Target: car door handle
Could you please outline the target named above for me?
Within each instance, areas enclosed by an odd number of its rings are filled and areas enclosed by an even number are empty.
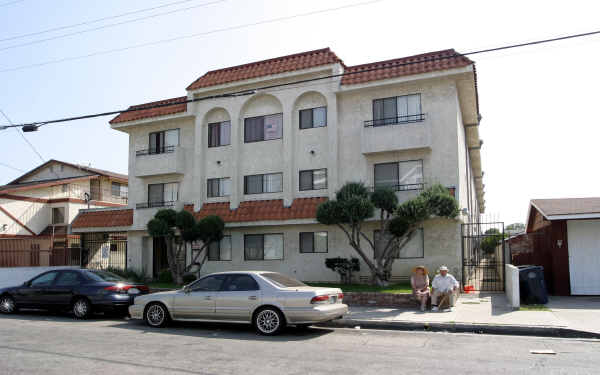
[[[257,296],[249,296],[248,299],[251,300],[257,300]]]

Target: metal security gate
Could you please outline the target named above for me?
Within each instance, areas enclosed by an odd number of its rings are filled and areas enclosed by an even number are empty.
[[[489,223],[470,223],[462,224],[462,252],[463,274],[463,287],[467,290],[493,292],[504,292],[505,262],[504,222],[491,222]]]
[[[113,269],[126,270],[127,266],[127,233],[123,232],[113,232],[111,233],[88,233],[82,234],[82,265],[87,268],[94,269]]]

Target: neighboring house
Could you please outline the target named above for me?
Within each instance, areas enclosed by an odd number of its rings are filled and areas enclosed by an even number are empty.
[[[540,265],[544,267],[546,282],[551,293],[559,295],[600,295],[600,220],[600,197],[590,198],[537,199],[530,201],[527,223],[526,234],[513,239],[510,245],[513,254],[513,263],[518,265],[525,264]]]
[[[393,268],[393,277],[407,276],[415,264],[424,264],[432,270],[444,263],[460,278],[461,272],[461,223],[477,217],[484,209],[483,189],[480,153],[478,98],[474,63],[450,50],[355,66],[347,66],[327,48],[208,72],[188,86],[186,96],[130,107],[134,109],[154,104],[165,104],[158,108],[122,113],[110,122],[111,128],[129,134],[129,206],[133,211],[132,224],[128,230],[128,266],[152,275],[166,267],[164,244],[147,236],[146,224],[160,208],[189,209],[199,218],[211,214],[220,215],[226,221],[226,237],[212,247],[204,272],[243,269],[277,270],[303,280],[334,281],[339,276],[325,267],[324,258],[358,256],[349,246],[343,233],[335,227],[319,225],[314,216],[319,204],[334,197],[337,190],[348,181],[362,181],[371,187],[393,187],[402,201],[415,196],[430,184],[439,183],[449,188],[458,200],[462,213],[458,220],[437,219],[426,223],[421,232],[400,254]],[[344,73],[354,74],[307,83],[261,90],[250,95],[204,100],[188,104],[184,100]],[[390,65],[416,61],[420,64],[394,67]],[[366,229],[375,237],[376,226],[370,223]],[[368,269],[363,265],[360,275],[369,275]]]
[[[48,251],[54,249],[75,246],[79,247],[79,237],[70,235],[70,224],[80,209],[91,207],[122,207],[127,205],[128,180],[126,175],[54,160],[50,160],[23,175],[6,185],[0,187],[0,241],[3,241],[2,251],[17,250],[16,238],[32,244],[31,248],[37,248]]]

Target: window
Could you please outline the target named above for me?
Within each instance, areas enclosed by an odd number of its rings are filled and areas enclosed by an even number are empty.
[[[282,138],[282,132],[283,114],[280,113],[271,115],[248,118],[244,119],[244,139],[245,143],[255,142]]]
[[[178,183],[166,183],[162,184],[148,184],[148,207],[159,207],[163,206],[167,203],[177,202],[178,198]]]
[[[149,134],[149,154],[157,154],[162,153],[173,152],[175,147],[179,145],[179,129],[171,129],[166,131],[154,132]]]
[[[101,200],[101,196],[100,181],[99,179],[93,179],[95,180],[90,180],[90,199],[93,200]]]
[[[63,207],[55,207],[53,208],[52,209],[52,224],[64,224],[65,222],[65,208]]]
[[[258,284],[254,278],[249,275],[241,274],[239,275],[230,275],[227,280],[224,291],[255,291],[260,289]]]
[[[267,273],[261,273],[260,275],[271,282],[280,287],[299,287],[307,285],[297,280],[276,272],[271,272]]]
[[[403,259],[424,258],[424,232],[422,228],[416,230],[416,232],[408,243],[401,249],[395,249],[394,257],[397,259]],[[384,235],[383,242],[379,235],[380,231],[376,230],[374,233],[374,238],[375,246],[378,251],[382,251],[386,245],[391,235],[387,232],[385,236]],[[397,247],[397,243],[396,245],[391,245]]]
[[[244,194],[251,194],[270,193],[279,192],[283,191],[283,173],[272,173],[270,174],[252,175],[244,177]]]
[[[308,190],[312,190],[327,189],[327,169],[319,169],[315,170],[310,170],[300,171],[299,176],[299,191]]]
[[[62,193],[67,193],[69,190],[69,184],[63,184],[61,187]]]
[[[111,185],[111,192],[112,196],[120,197],[121,195],[121,184],[117,182],[112,182]]]
[[[225,122],[212,123],[208,125],[208,147],[214,147],[230,145],[231,125],[230,121],[223,121]]]
[[[423,181],[423,166],[422,160],[416,160],[414,161],[409,161],[375,164],[374,169],[374,180],[376,189],[384,187],[391,188],[397,191],[422,189]]]
[[[411,94],[402,96],[378,99],[373,100],[373,126],[378,126],[419,121],[423,120],[421,109],[421,99],[420,94]]]
[[[79,275],[75,272],[61,272],[57,279],[55,283],[56,286],[73,286],[78,285],[80,284],[80,280]]]
[[[328,232],[300,232],[300,253],[328,253]]]
[[[232,251],[231,236],[224,236],[220,241],[216,242],[216,241],[210,244],[208,250],[208,261],[231,261],[232,257]]]
[[[209,292],[220,291],[224,281],[227,275],[216,275],[214,276],[209,276],[201,279],[197,281],[191,285],[191,290],[194,291],[201,291],[201,292],[205,291]]]
[[[229,177],[225,178],[213,178],[207,180],[207,197],[211,198],[212,197],[220,197],[229,196],[231,193],[231,181]]]
[[[305,129],[319,127],[325,127],[327,124],[327,107],[319,107],[317,108],[305,109],[299,111],[299,119],[300,129]]]
[[[283,260],[283,234],[262,234],[254,235],[244,235],[244,252],[245,260]]]
[[[54,271],[52,272],[46,273],[39,276],[34,279],[30,282],[30,286],[32,287],[36,287],[49,286],[52,284],[58,273],[58,272]]]

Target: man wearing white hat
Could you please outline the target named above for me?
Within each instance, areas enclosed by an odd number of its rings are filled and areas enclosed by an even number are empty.
[[[432,307],[432,311],[438,311],[438,301],[441,297],[445,297],[449,298],[449,306],[453,306],[455,302],[454,298],[459,286],[458,281],[452,275],[448,273],[448,268],[445,266],[441,266],[439,269],[439,274],[434,277],[432,284],[432,288],[433,292],[431,298]],[[452,309],[450,307],[443,311],[449,311]]]

